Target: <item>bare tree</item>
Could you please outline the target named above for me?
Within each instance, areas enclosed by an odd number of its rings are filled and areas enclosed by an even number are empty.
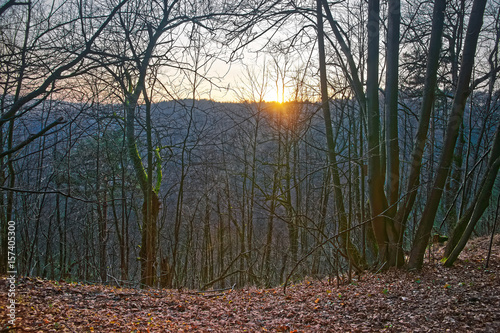
[[[335,198],[336,208],[338,211],[340,221],[339,224],[339,231],[341,234],[341,246],[357,269],[359,269],[364,266],[359,252],[348,236],[347,229],[349,228],[344,205],[344,197],[342,193],[335,149],[334,137],[332,127],[332,121],[330,111],[328,89],[327,85],[326,66],[323,25],[322,5],[321,0],[317,0],[317,21],[320,70],[322,105],[325,123],[328,154],[330,165]]]
[[[475,0],[473,4],[465,41],[461,68],[452,108],[452,112],[449,117],[445,140],[437,174],[436,174],[432,191],[427,201],[416,235],[409,263],[410,268],[421,268],[428,241],[434,220],[451,164],[454,150],[460,127],[467,98],[470,93],[470,82],[474,61],[478,38],[482,24],[484,11],[486,4],[486,0]]]
[[[16,28],[14,30],[2,29],[2,43],[0,59],[1,65],[1,82],[0,147],[0,184],[4,185],[8,178],[8,188],[14,188],[15,184],[14,168],[12,164],[13,155],[66,121],[61,116],[44,124],[44,126],[28,136],[18,138],[17,143],[13,139],[13,131],[19,119],[37,108],[50,96],[60,91],[64,82],[85,72],[78,66],[83,64],[87,55],[92,51],[100,36],[117,12],[128,0],[124,0],[95,16],[71,7],[69,3],[50,10],[44,9],[44,3],[9,1],[0,7],[0,24]],[[6,199],[2,192],[1,201],[7,200],[6,210],[1,216],[2,231],[6,228],[6,224],[12,215],[13,192],[6,192]],[[92,19],[95,29],[77,29],[72,39],[65,31],[69,31],[79,23],[84,27]],[[46,27],[39,22],[49,22],[44,31],[36,27]],[[12,11],[17,11],[19,15],[7,15]],[[4,237],[2,237],[2,249],[5,250]],[[69,18],[62,13],[64,11],[71,14]],[[18,33],[23,37],[19,43]],[[8,173],[4,174],[6,165]],[[47,42],[51,49],[47,50]],[[55,58],[56,53],[60,57]]]

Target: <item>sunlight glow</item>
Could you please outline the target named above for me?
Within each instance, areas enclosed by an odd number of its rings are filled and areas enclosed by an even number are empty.
[[[268,102],[272,102],[283,103],[287,101],[289,97],[289,92],[287,92],[287,88],[285,86],[285,91],[283,91],[283,87],[280,87],[273,86],[269,87],[265,95],[264,96],[264,101]]]

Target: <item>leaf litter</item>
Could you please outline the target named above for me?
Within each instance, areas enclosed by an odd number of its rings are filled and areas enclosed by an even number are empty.
[[[435,259],[430,260],[419,273],[396,269],[381,273],[365,273],[360,277],[337,287],[336,281],[308,279],[288,287],[284,295],[282,287],[266,289],[251,287],[224,291],[215,295],[188,290],[152,289],[147,290],[118,288],[109,286],[59,282],[27,277],[18,279],[16,290],[16,327],[8,327],[6,304],[8,290],[5,276],[0,281],[1,312],[0,331],[27,332],[271,332],[500,332],[500,235],[496,235],[488,269],[485,265],[489,239],[481,238],[471,240],[453,267],[445,268]],[[433,248],[434,254],[437,259],[443,248]]]

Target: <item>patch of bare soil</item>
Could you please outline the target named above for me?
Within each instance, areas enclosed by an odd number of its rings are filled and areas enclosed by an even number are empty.
[[[285,295],[282,288],[265,289],[249,288],[228,291],[199,293],[195,291],[122,289],[97,285],[86,285],[42,280],[37,278],[20,278],[16,287],[16,327],[8,327],[7,306],[7,282],[4,276],[0,282],[0,331],[37,332],[291,332],[500,332],[500,236],[496,236],[488,270],[484,268],[489,240],[485,238],[473,239],[452,268],[444,268],[436,261],[429,262],[421,272],[410,272],[403,270],[394,270],[377,274],[367,273],[357,280],[339,287],[325,280],[309,280],[290,286]]]

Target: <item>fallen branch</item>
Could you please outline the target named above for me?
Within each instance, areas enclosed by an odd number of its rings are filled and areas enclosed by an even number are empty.
[[[232,287],[228,288],[217,289],[204,291],[200,290],[193,293],[194,294],[200,295],[208,298],[222,296],[228,294],[223,292],[226,291],[232,292],[234,289],[236,285],[236,283],[232,285]],[[208,295],[204,295],[208,293],[211,293]],[[210,294],[212,293],[218,293],[216,294]]]

